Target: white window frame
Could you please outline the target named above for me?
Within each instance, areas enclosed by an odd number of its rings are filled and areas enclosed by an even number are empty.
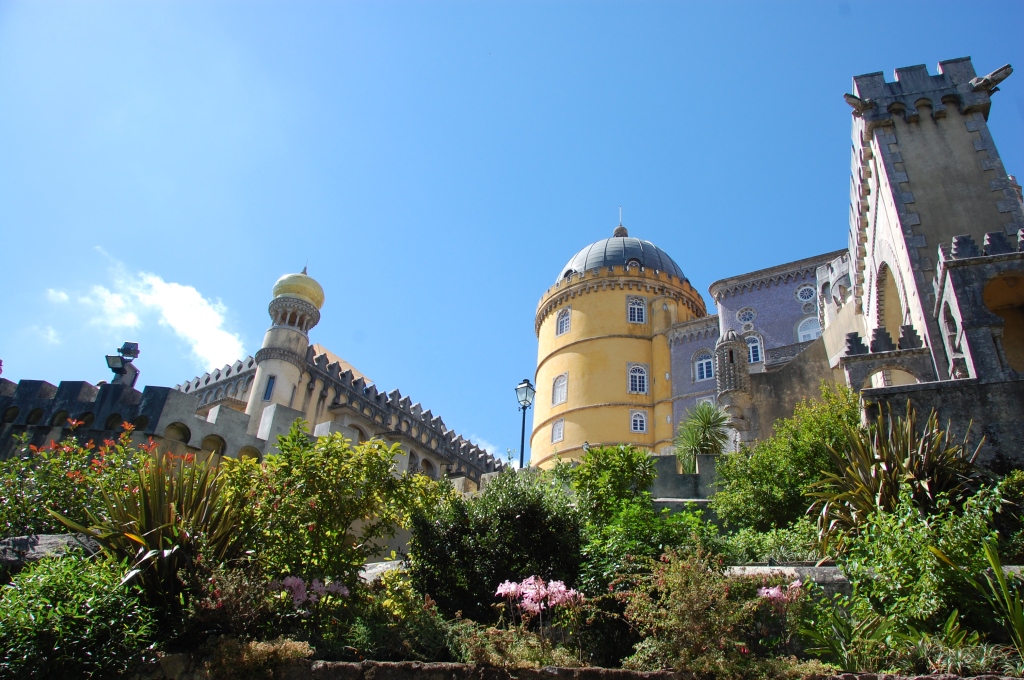
[[[759,363],[763,361],[764,357],[764,349],[762,339],[756,335],[745,336],[745,340],[748,348],[748,363]],[[755,350],[757,355],[755,358]]]
[[[709,350],[700,350],[695,355],[693,361],[693,368],[694,382],[699,382],[714,379],[714,354]]]
[[[647,412],[640,410],[634,410],[630,412],[630,432],[635,433],[646,434],[648,430],[647,427]]]
[[[559,311],[556,317],[556,337],[566,334],[571,330],[571,305]],[[564,329],[563,326],[563,320],[564,322]]]
[[[709,403],[715,406],[716,400],[714,397],[700,397],[696,400],[695,405],[699,405],[703,403]]]
[[[805,342],[814,340],[821,336],[822,331],[819,319],[815,316],[809,316],[800,322],[797,327],[797,338],[798,342]],[[815,326],[815,330],[808,335],[812,336],[805,339],[803,329],[806,323],[814,321]]]
[[[627,392],[631,394],[648,394],[650,389],[650,373],[646,364],[631,363],[627,365]],[[638,376],[638,382],[642,381],[642,384],[637,385],[640,389],[634,389],[634,376]]]
[[[566,372],[555,377],[552,382],[552,406],[558,405],[567,402],[568,373]],[[559,394],[559,381],[563,380],[561,394]]]
[[[551,443],[557,443],[563,441],[564,437],[564,419],[558,419],[552,423],[551,434]]]
[[[646,315],[646,309],[647,303],[646,298],[639,296],[627,296],[627,321],[630,323],[643,324],[647,324]]]

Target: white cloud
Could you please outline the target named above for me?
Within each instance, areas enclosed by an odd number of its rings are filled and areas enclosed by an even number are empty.
[[[129,293],[116,293],[103,286],[97,285],[90,290],[89,295],[80,297],[79,302],[100,308],[101,314],[92,319],[93,324],[115,328],[127,328],[134,329],[141,325],[140,320],[136,313],[128,308],[132,298]]]
[[[167,326],[190,345],[192,352],[204,363],[206,368],[212,368],[232,362],[243,357],[243,344],[239,336],[224,329],[226,309],[221,302],[208,300],[194,287],[166,281],[154,274],[142,273],[133,292],[142,304],[159,312],[161,325]]]
[[[33,325],[28,327],[28,330],[39,337],[44,342],[51,345],[55,345],[60,344],[61,340],[56,330],[51,326],[41,327]]]
[[[47,289],[47,295],[48,299],[52,302],[59,303],[65,303],[69,301],[69,296],[66,292],[53,289]]]
[[[208,369],[231,363],[243,356],[243,345],[240,337],[224,328],[226,309],[221,302],[207,299],[194,287],[164,280],[159,275],[143,272],[133,275],[125,275],[122,270],[111,288],[98,285],[92,287],[87,295],[78,297],[80,302],[95,309],[97,313],[91,320],[92,324],[110,328],[138,329],[144,326],[144,318],[155,315],[160,325],[168,328],[188,344],[194,356]]]

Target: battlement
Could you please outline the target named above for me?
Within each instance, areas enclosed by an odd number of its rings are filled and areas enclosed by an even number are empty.
[[[256,363],[254,357],[250,355],[244,359],[237,361],[233,364],[226,364],[221,368],[204,374],[182,384],[176,385],[174,389],[187,393],[198,391],[205,388],[214,388],[218,385],[237,380],[240,375],[254,373],[256,369]]]
[[[539,301],[535,321],[535,332],[539,334],[540,327],[544,319],[557,307],[577,295],[611,289],[622,289],[668,296],[686,305],[697,317],[707,314],[703,301],[687,278],[680,278],[666,272],[634,265],[625,266],[600,267],[580,272],[571,273],[546,290]]]
[[[1008,66],[982,78],[978,78],[970,56],[938,62],[938,75],[931,75],[925,65],[916,65],[895,69],[895,81],[887,82],[882,71],[856,76],[853,80],[853,95],[846,95],[847,102],[854,108],[854,115],[864,119],[869,129],[876,126],[890,124],[894,113],[901,113],[908,122],[918,120],[918,106],[929,105],[933,119],[945,116],[947,107],[955,105],[962,114],[980,110],[987,118],[991,103],[990,94],[999,89],[994,86],[1013,71]]]
[[[308,347],[305,362],[312,375],[324,382],[324,390],[333,389],[335,393],[329,409],[334,410],[349,408],[387,429],[389,434],[410,439],[436,452],[448,462],[454,475],[465,474],[476,481],[480,475],[503,470],[504,464],[478,446],[447,428],[442,419],[409,398],[396,389],[389,392],[383,392],[363,378],[355,376],[351,370],[343,369],[339,362],[331,362],[326,354],[316,354],[314,347]],[[311,380],[307,387],[314,390],[315,384]]]

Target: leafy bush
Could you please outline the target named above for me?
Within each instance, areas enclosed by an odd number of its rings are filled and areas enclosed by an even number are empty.
[[[763,533],[748,527],[724,536],[720,539],[720,550],[725,560],[730,564],[769,563],[780,563],[811,561],[816,561],[819,556],[816,544],[817,533],[815,523],[804,515],[787,528],[772,529]]]
[[[89,526],[84,526],[58,514],[52,513],[71,529],[94,537],[106,551],[117,559],[129,559],[135,563],[128,577],[139,580],[150,603],[173,609],[179,601],[189,574],[194,573],[200,560],[204,558],[215,563],[232,560],[243,551],[245,535],[240,532],[236,506],[223,495],[225,478],[216,464],[198,460],[191,454],[179,457],[169,454],[147,461],[136,471],[133,483],[117,488],[100,488],[101,503],[95,508],[86,510]]]
[[[278,438],[279,455],[269,455],[263,464],[250,460],[226,461],[229,498],[238,499],[244,533],[253,532],[253,545],[267,573],[272,577],[297,576],[336,579],[353,588],[362,565],[383,552],[386,540],[394,536],[415,503],[425,496],[431,498],[441,493],[436,483],[421,475],[396,475],[395,456],[401,454],[397,445],[389,446],[377,439],[353,447],[340,433],[312,440],[305,432],[305,424],[297,420],[287,435]]]
[[[718,490],[710,502],[711,507],[727,526],[765,531],[788,526],[804,515],[810,503],[804,495],[825,473],[836,469],[828,450],[845,442],[847,429],[858,427],[860,416],[858,395],[845,387],[822,384],[820,400],[797,404],[792,418],[781,420],[775,424],[775,434],[750,450],[727,454],[718,460],[716,467]]]
[[[129,423],[123,423],[124,433],[116,440],[106,440],[99,447],[91,440],[82,446],[72,435],[59,443],[51,442],[49,446],[41,448],[27,445],[24,439],[15,456],[0,462],[0,536],[7,537],[48,533],[62,533],[67,531],[66,527],[48,511],[54,511],[79,523],[88,522],[87,510],[97,509],[97,502],[102,500],[97,491],[101,487],[113,489],[125,487],[144,460],[149,458],[148,451],[132,447],[130,437],[134,427]],[[70,421],[72,432],[78,423]]]
[[[687,414],[686,420],[681,423],[674,442],[676,454],[680,462],[684,473],[696,474],[696,456],[701,455],[722,455],[728,440],[728,414],[721,408],[711,402],[701,402]]]
[[[642,640],[624,666],[640,670],[655,670],[669,666],[681,671],[713,675],[720,678],[783,674],[783,668],[766,660],[773,657],[783,657],[796,651],[795,633],[803,611],[809,606],[810,596],[801,583],[779,583],[780,579],[746,578],[728,578],[720,560],[701,551],[684,556],[670,550],[650,573],[636,578],[632,589],[622,596],[627,600],[626,616],[640,631]]]
[[[60,558],[46,558],[20,572],[3,591],[0,603],[0,678],[75,678],[108,677],[127,670],[154,633],[152,612],[141,604],[134,589],[120,584],[125,569],[116,562],[73,555]]]
[[[656,476],[653,460],[648,452],[629,445],[611,447],[591,447],[574,466],[556,470],[556,477],[565,477],[578,497],[579,506],[589,524],[601,524],[609,521],[625,502],[650,499],[648,492]]]
[[[941,429],[934,409],[922,428],[918,429],[916,413],[908,402],[906,417],[895,416],[890,410],[867,429],[846,427],[845,442],[828,450],[834,466],[808,495],[816,499],[810,511],[818,515],[819,543],[823,552],[831,546],[841,551],[844,538],[857,530],[867,517],[878,511],[890,511],[899,503],[904,489],[908,489],[916,509],[925,514],[936,511],[943,495],[950,503],[957,504],[980,487],[988,476],[974,464],[981,444],[972,451],[968,446],[967,433],[961,441],[955,440],[950,430]]]
[[[970,574],[979,574],[987,565],[979,548],[983,541],[993,535],[992,520],[1002,501],[997,491],[986,489],[969,499],[961,510],[952,505],[945,496],[937,497],[932,515],[922,515],[906,487],[899,501],[890,511],[877,510],[865,519],[858,534],[849,539],[847,549],[838,559],[840,567],[850,580],[853,588],[852,603],[855,612],[862,617],[875,613],[893,622],[900,629],[937,630],[955,608],[967,615],[975,627],[987,628],[991,617],[987,611],[979,611],[976,597],[971,595],[968,582],[929,549],[935,547],[965,566]]]
[[[496,621],[493,594],[500,583],[530,574],[575,584],[578,578],[581,560],[583,522],[579,512],[564,488],[549,472],[528,470],[507,470],[493,479],[479,496],[472,498],[450,495],[439,498],[434,505],[420,508],[413,516],[410,544],[410,577],[417,591],[436,600],[439,611],[451,618],[458,612],[479,622]]]

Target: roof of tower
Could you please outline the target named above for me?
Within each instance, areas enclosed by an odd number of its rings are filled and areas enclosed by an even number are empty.
[[[313,304],[318,309],[322,308],[325,298],[323,289],[318,282],[307,274],[305,266],[300,274],[287,274],[278,279],[273,288],[273,298],[284,297],[296,298]]]
[[[624,266],[634,262],[646,269],[652,269],[665,272],[684,281],[686,277],[676,262],[664,251],[649,241],[629,237],[627,229],[620,224],[615,230],[612,237],[598,241],[582,249],[568,261],[559,274],[558,281],[573,273],[578,273],[602,267]]]

